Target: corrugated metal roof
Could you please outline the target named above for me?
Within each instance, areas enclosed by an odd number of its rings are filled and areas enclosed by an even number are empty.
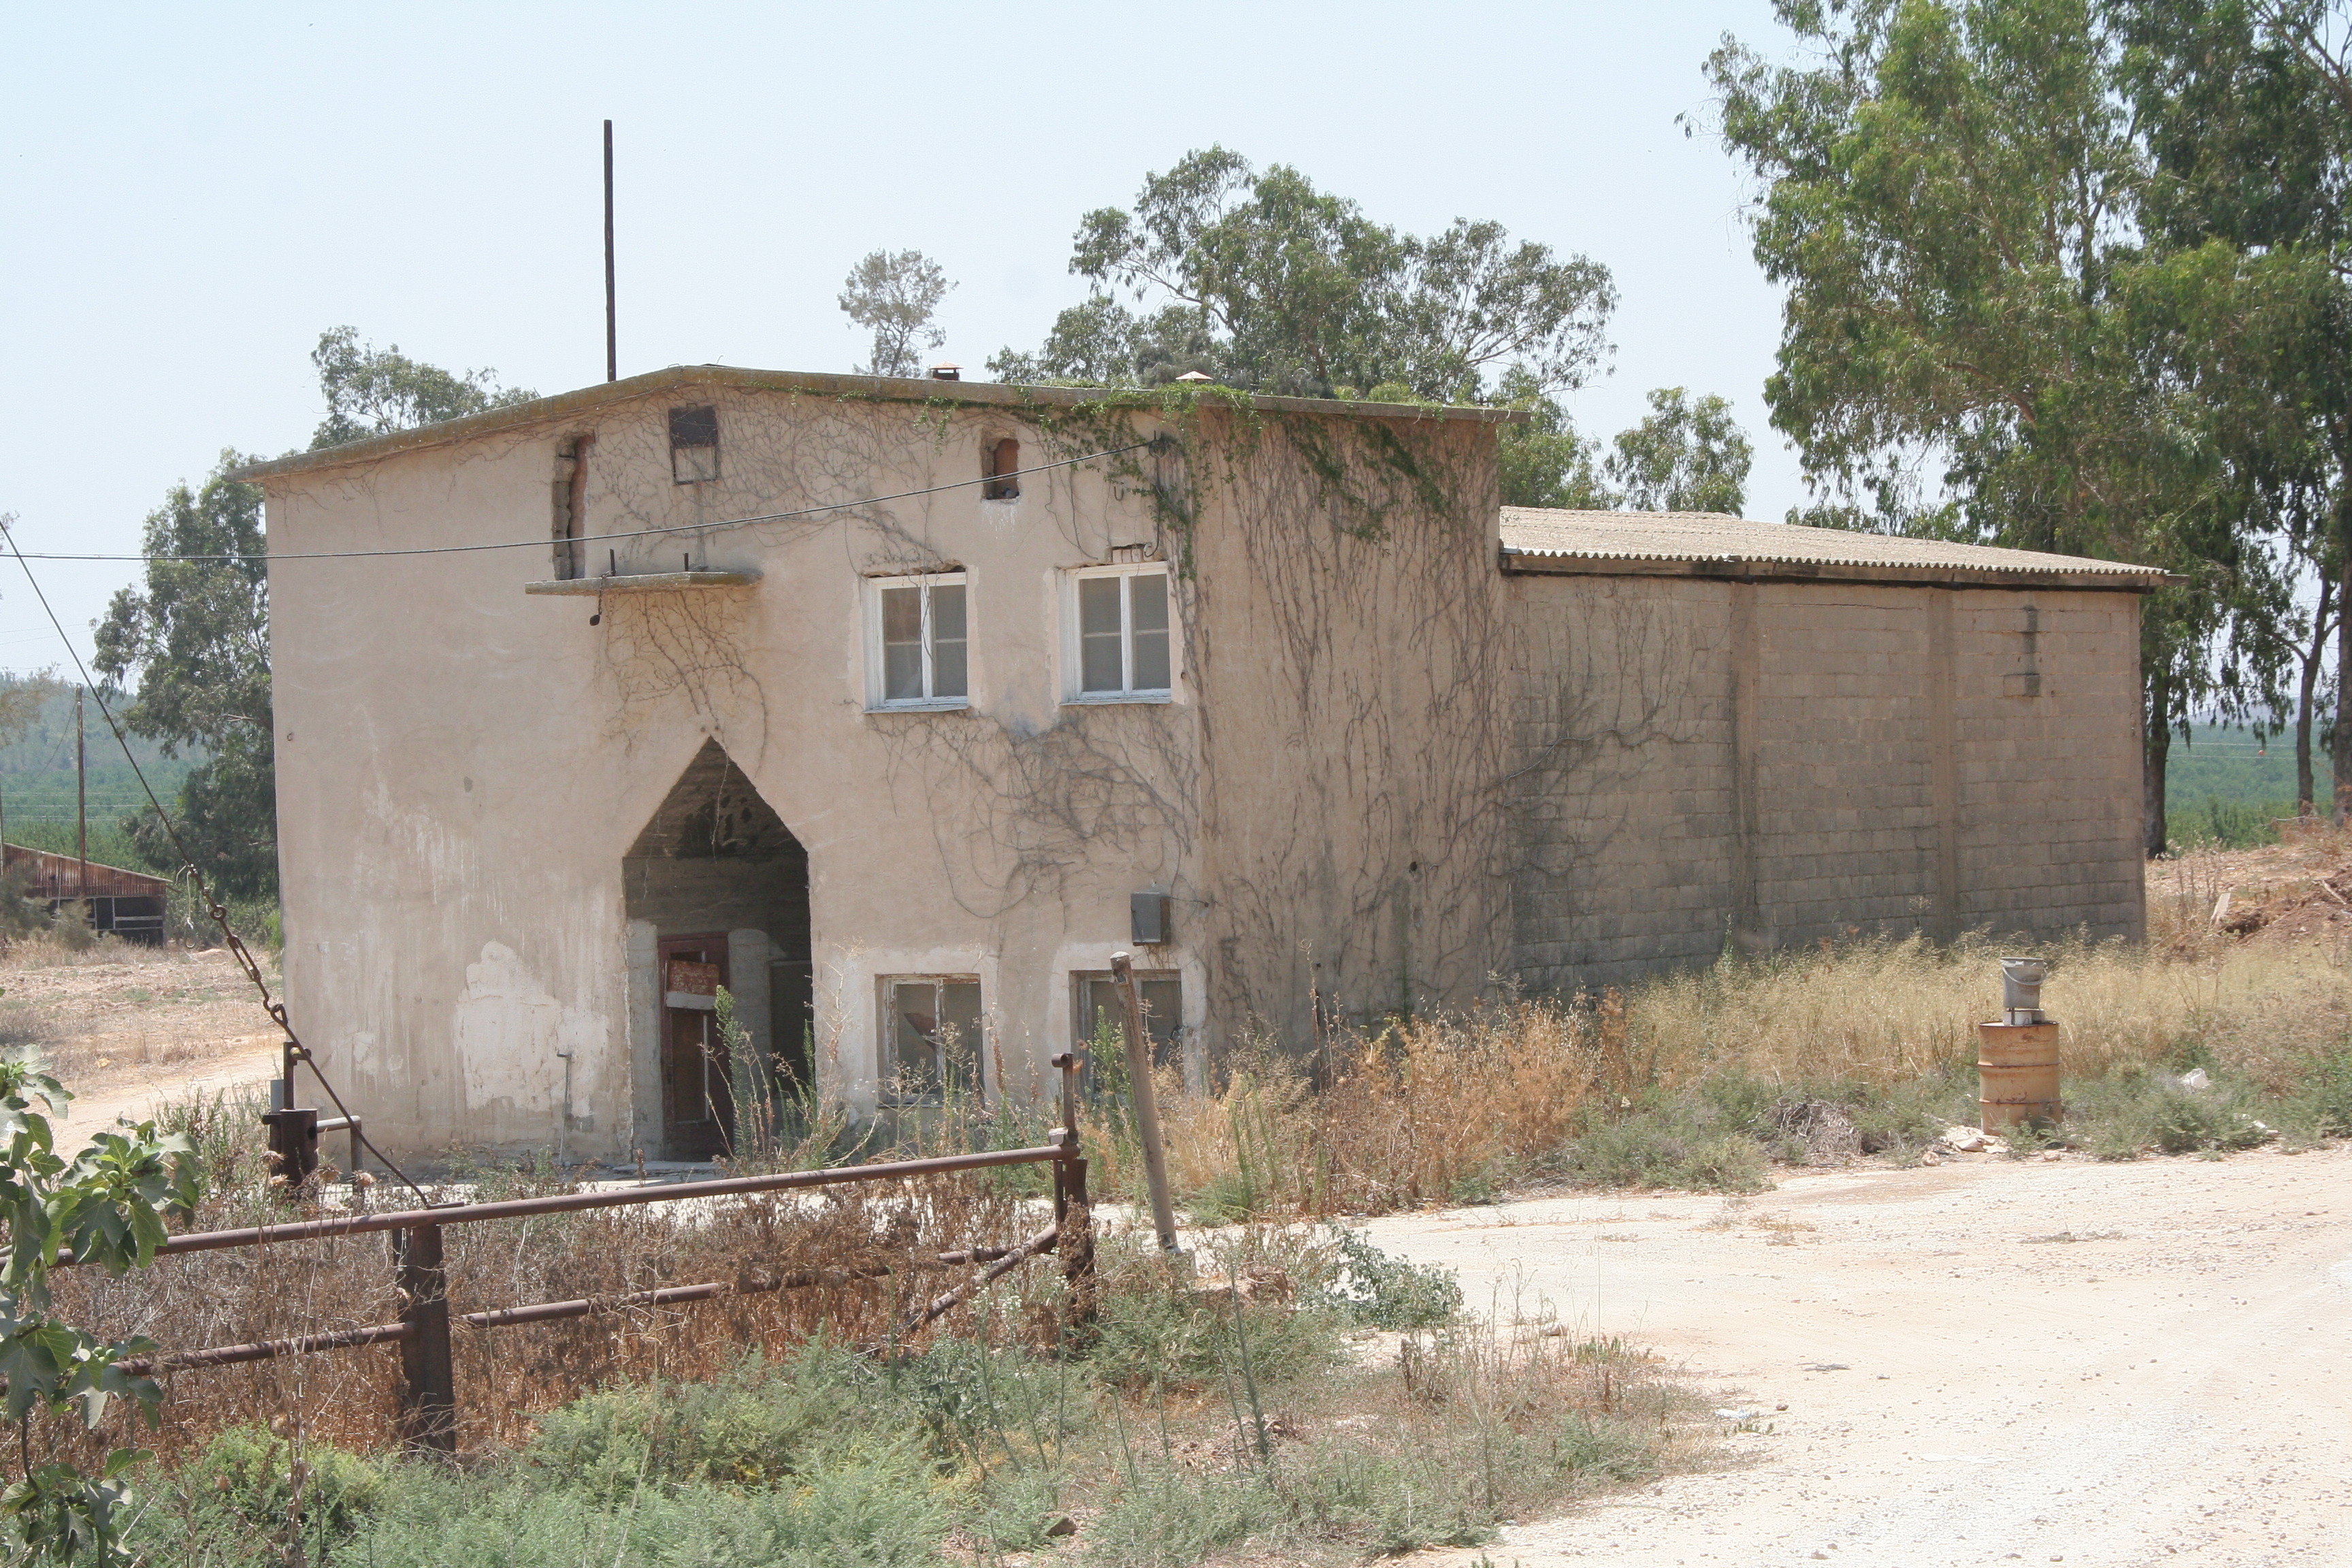
[[[5,853],[5,864],[9,869],[28,868],[39,886],[39,895],[46,898],[94,896],[102,897],[165,897],[171,887],[167,879],[94,861],[88,862],[89,880],[85,889],[80,880],[80,862],[76,856],[7,843],[0,847]]]
[[[1852,575],[1906,580],[1954,578],[2063,580],[2107,579],[2116,586],[2155,587],[2168,579],[2160,569],[2114,561],[1754,521],[1720,513],[1573,510],[1505,507],[1500,524],[1505,558],[1521,557],[1538,570],[1541,562],[1620,563],[1615,571],[1639,570],[1639,563],[1678,563],[1679,573],[1698,570],[1738,574],[1744,568],[1794,568],[1805,574]]]

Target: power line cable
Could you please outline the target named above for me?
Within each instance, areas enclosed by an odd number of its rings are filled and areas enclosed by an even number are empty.
[[[259,992],[265,1010],[286,1037],[289,1068],[286,1075],[290,1100],[292,1062],[304,1063],[362,1144],[428,1208],[434,1205],[424,1191],[371,1141],[292,1027],[285,1005],[274,996],[255,959],[230,925],[226,907],[215,900],[169,815],[164,811],[131,751],[123,731],[48,603],[25,555],[16,549],[13,530],[0,523],[0,536],[5,536],[58,637],[66,645],[84,684],[97,699],[101,712],[138,778],[148,803],[183,861],[184,869],[232,952]],[[289,1187],[297,1173],[288,1172]]]
[[[226,563],[265,559],[269,562],[404,557],[520,549],[542,549],[553,544],[585,544],[690,533],[813,517],[902,500],[915,499],[1083,464],[1157,446],[1156,439],[989,476],[906,491],[755,516],[563,539],[548,538],[471,544],[353,551],[234,553],[131,554],[21,552],[11,536],[10,546],[20,561]]]

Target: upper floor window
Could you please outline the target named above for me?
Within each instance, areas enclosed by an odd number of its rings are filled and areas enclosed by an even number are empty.
[[[1066,605],[1066,647],[1074,677],[1071,696],[1074,700],[1167,700],[1172,689],[1172,649],[1169,577],[1163,563],[1089,569],[1071,573]]]
[[[1020,494],[1020,452],[1018,439],[1006,437],[989,444],[983,451],[983,470],[985,480],[982,489],[982,499],[992,500],[1016,500]]]
[[[675,483],[685,484],[719,479],[719,428],[715,406],[673,408],[667,413]]]
[[[966,706],[969,695],[966,583],[962,574],[871,580],[868,624],[869,704],[878,708],[948,708]]]

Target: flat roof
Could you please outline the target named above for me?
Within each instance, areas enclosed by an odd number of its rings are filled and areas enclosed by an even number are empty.
[[[1966,586],[2069,587],[2147,592],[2178,579],[2160,569],[2108,560],[1748,520],[1723,513],[1576,510],[1505,507],[1501,518],[1503,570],[1517,574],[1708,576],[1772,580],[1831,580]]]
[[[1119,401],[1139,407],[1169,389],[1066,386],[769,371],[719,365],[681,365],[438,423],[247,465],[228,473],[233,479],[257,480],[373,461],[388,456],[544,423],[574,420],[588,412],[625,402],[701,388],[779,391],[846,400],[1012,406],[1070,407]],[[1235,394],[1255,409],[1407,420],[1446,420],[1496,424],[1525,422],[1524,411],[1487,406],[1405,405]],[[1203,392],[1224,390],[1204,384]]]

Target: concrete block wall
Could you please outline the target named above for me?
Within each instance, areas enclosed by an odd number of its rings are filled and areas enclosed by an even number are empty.
[[[2145,934],[2145,860],[2141,847],[2141,707],[2137,599],[2131,595],[2083,594],[1955,595],[1957,718],[1963,794],[1958,848],[1965,921],[2045,930],[2082,926],[2101,936]]]
[[[1832,937],[1993,931],[2137,937],[2145,926],[2137,829],[2139,792],[2137,599],[2128,595],[1812,583],[1736,583],[1687,578],[1528,575],[1507,581],[1516,653],[1511,765],[1513,971],[1531,990],[1561,992],[1622,982],[1648,972]]]
[[[1706,961],[1722,949],[1732,893],[1732,714],[1728,684],[1729,600],[1717,586],[1641,578],[1507,578],[1514,664],[1511,778],[1512,971],[1537,990],[1605,983],[1654,967]]]

